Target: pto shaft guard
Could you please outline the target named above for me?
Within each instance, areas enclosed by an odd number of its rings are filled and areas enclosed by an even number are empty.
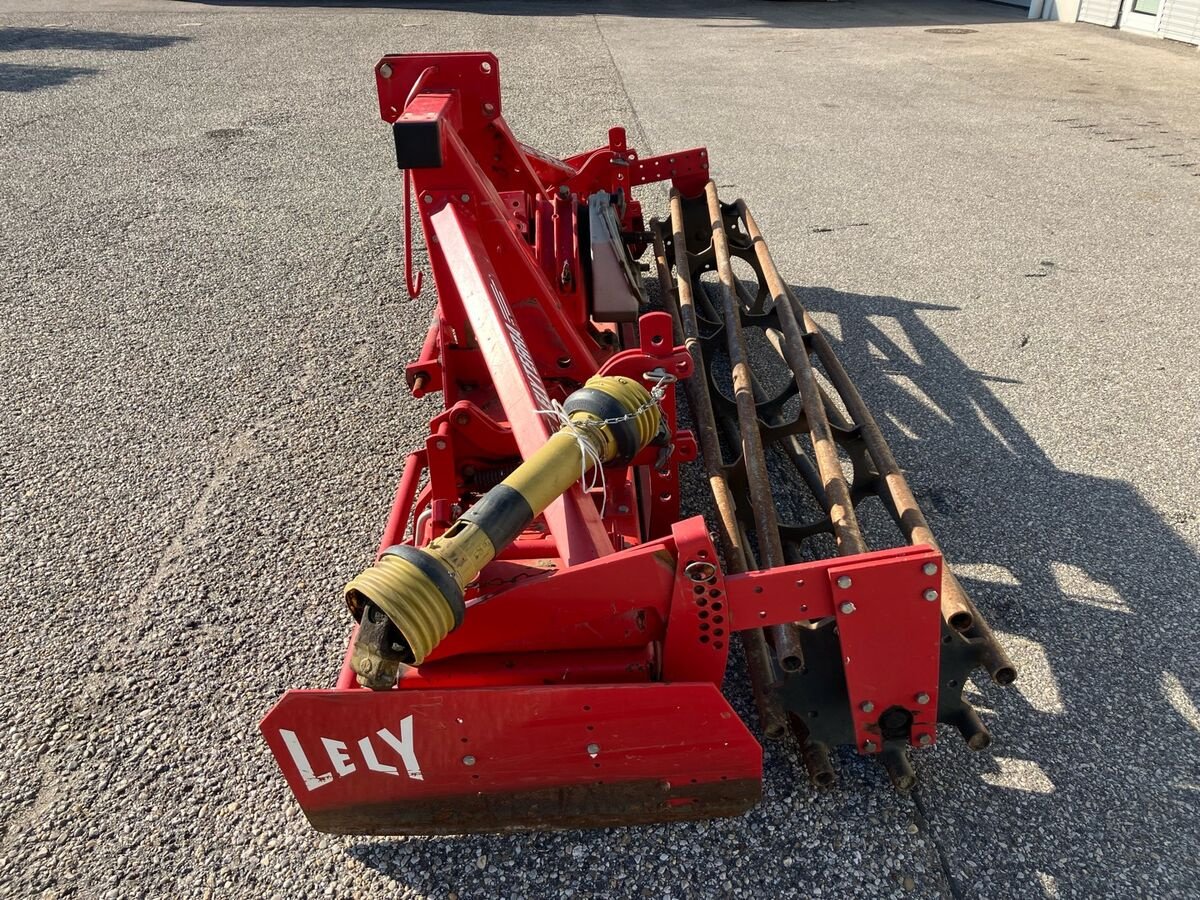
[[[662,420],[656,396],[635,380],[619,376],[596,376],[568,397],[558,414],[563,422],[546,444],[499,484],[491,489],[443,534],[422,548],[402,544],[389,547],[374,565],[352,580],[345,589],[345,601],[357,621],[380,622],[375,610],[381,610],[396,630],[383,654],[364,641],[357,641],[354,662],[360,685],[385,690],[394,685],[400,664],[420,665],[439,642],[463,621],[465,589],[488,563],[525,531],[550,503],[595,468],[614,462],[627,464],[661,432]]]

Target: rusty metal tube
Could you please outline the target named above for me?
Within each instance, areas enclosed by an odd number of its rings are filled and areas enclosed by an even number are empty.
[[[836,782],[836,774],[833,767],[829,749],[825,743],[812,740],[808,729],[803,720],[791,713],[789,720],[794,735],[800,746],[802,758],[812,786],[824,788],[830,787]]]
[[[732,574],[748,571],[743,541],[736,519],[736,504],[725,475],[712,405],[707,389],[708,382],[693,301],[689,267],[684,246],[676,243],[677,288],[673,288],[660,223],[651,222],[657,270],[664,302],[674,321],[677,340],[682,342],[692,358],[694,375],[682,382],[693,419],[697,425],[705,469],[717,513],[717,531],[726,570]],[[786,716],[775,688],[776,674],[763,628],[752,628],[738,633],[746,658],[756,705],[764,735],[771,739],[781,739],[786,730]]]
[[[867,552],[868,548],[859,527],[848,484],[844,475],[822,397],[805,343],[804,332],[788,299],[787,288],[776,267],[767,245],[743,202],[739,201],[737,207],[752,241],[768,289],[775,303],[783,335],[782,353],[795,378],[814,450],[814,456],[828,502],[828,509],[840,555],[852,555]]]
[[[788,289],[787,294],[789,305],[800,311],[812,348],[820,360],[828,377],[857,425],[878,472],[880,497],[892,510],[893,515],[911,544],[927,544],[941,552],[941,548],[927,522],[873,416],[819,327]],[[1009,684],[1016,678],[1015,667],[949,567],[944,565],[940,602],[943,616],[952,628],[961,632],[970,632],[984,643],[984,665],[996,683]]]
[[[991,743],[991,735],[975,710],[968,705],[964,705],[951,719],[951,723],[959,730],[971,750],[980,751],[988,747]]]
[[[879,475],[879,493],[911,544],[927,544],[941,550],[876,421],[818,325],[795,297],[790,288],[780,278],[779,283],[786,302],[780,305],[780,321],[801,321],[811,350],[816,353],[827,375],[857,426]],[[940,601],[944,619],[956,630],[962,632],[972,631],[985,645],[984,664],[995,681],[1002,684],[1012,683],[1017,671],[1010,660],[948,566],[944,566]],[[743,201],[736,205],[762,264],[765,256],[764,272],[775,270],[761,232]]]
[[[917,781],[915,772],[905,748],[889,742],[884,744],[880,752],[879,757],[894,787],[902,793],[906,793],[914,787]]]
[[[714,182],[708,181],[705,190],[720,287],[722,315],[724,321],[744,464],[760,550],[766,569],[787,565],[779,535],[776,509],[771,491],[754,396],[750,365],[740,318],[740,308],[720,204]],[[803,655],[800,637],[792,624],[771,627],[771,636],[781,668],[788,672],[803,669]],[[683,235],[682,208],[677,191],[672,191],[672,227],[680,239]]]
[[[803,318],[811,343],[827,374],[857,425],[879,474],[878,482],[880,498],[890,509],[910,544],[926,544],[941,552],[941,548],[927,522],[875,420],[822,332],[807,311],[803,311]],[[1009,684],[1016,678],[1015,667],[949,567],[944,564],[940,602],[943,616],[952,629],[961,632],[969,632],[984,643],[983,665],[998,684]],[[788,301],[795,308],[804,309],[788,290]]]

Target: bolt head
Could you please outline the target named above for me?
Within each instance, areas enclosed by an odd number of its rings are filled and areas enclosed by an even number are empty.
[[[598,755],[600,751],[600,746],[595,743],[591,743],[587,745],[587,751],[589,755],[594,756]]]
[[[923,734],[918,738],[918,742],[920,746],[924,747],[928,746],[932,744],[932,737],[928,734]]]
[[[472,755],[467,755],[462,758],[463,764],[467,766],[474,766],[476,763],[476,758]]]
[[[878,749],[878,745],[873,741],[867,741],[864,745],[864,751],[868,753],[875,753]]]
[[[852,581],[849,576],[844,575],[837,578],[837,586],[842,589],[847,589],[851,587]]]
[[[393,70],[390,64],[384,63],[379,67],[379,73],[382,78],[387,79],[391,77],[393,73]]]
[[[929,589],[924,592],[923,596],[924,600],[931,602],[938,600],[939,596],[939,592],[933,589]]]
[[[489,115],[493,114],[495,110],[495,105],[489,102],[483,103],[483,110],[485,114]]]
[[[433,199],[432,194],[426,193],[422,198],[424,203],[428,204],[432,203]]]
[[[927,576],[932,576],[937,574],[938,568],[936,564],[931,562],[929,562],[923,565],[923,573]]]
[[[930,701],[930,694],[923,692],[916,694],[916,700],[917,704],[922,705],[928,704]]]
[[[470,195],[466,193],[462,193],[460,197],[461,202],[466,203],[470,201]]]
[[[872,701],[865,701],[860,705],[860,709],[865,713],[872,713],[875,707]]]
[[[447,442],[443,440],[439,440],[435,442],[435,449],[440,450],[445,450],[447,446]]]
[[[856,609],[855,605],[851,602],[845,602],[840,605],[840,611],[844,614],[849,614],[853,613]]]

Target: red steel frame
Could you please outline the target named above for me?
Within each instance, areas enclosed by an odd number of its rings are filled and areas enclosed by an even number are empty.
[[[916,694],[929,694],[912,728],[912,743],[934,739],[941,611],[924,596],[940,588],[942,558],[928,545],[725,576],[702,517],[679,520],[679,466],[696,458],[695,437],[678,427],[673,387],[661,402],[672,443],[667,454],[650,447],[623,470],[609,470],[603,488],[573,487],[488,567],[469,590],[466,620],[442,642],[419,669],[406,669],[394,691],[358,689],[347,658],[334,690],[289,690],[265,718],[261,728],[294,793],[315,827],[328,831],[422,833],[663,820],[738,813],[758,800],[762,749],[719,692],[734,631],[837,616],[850,699],[911,708]],[[432,419],[424,448],[408,456],[379,550],[402,541],[422,545],[451,525],[479,473],[513,466],[544,443],[556,423],[542,412],[597,373],[626,375],[652,384],[654,370],[688,378],[692,358],[674,342],[668,314],[644,313],[636,325],[590,322],[577,212],[597,190],[614,195],[624,230],[641,232],[641,208],[628,192],[638,185],[667,179],[684,194],[699,194],[708,178],[708,156],[703,147],[641,160],[616,127],[605,146],[558,161],[517,142],[500,114],[499,63],[490,53],[386,56],[376,68],[382,117],[397,126],[397,144],[414,134],[436,145],[436,164],[406,170],[425,235],[439,301],[420,356],[405,372],[414,395],[440,390],[445,409]],[[859,751],[871,752],[883,743],[865,714],[856,726]]]

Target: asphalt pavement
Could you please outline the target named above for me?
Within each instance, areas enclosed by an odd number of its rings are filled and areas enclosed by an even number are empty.
[[[0,661],[0,897],[1192,897],[1200,890],[1200,636],[1198,632],[1200,352],[1200,56],[1195,49],[1080,25],[1027,21],[1009,6],[942,0],[818,3],[322,3],[0,0]],[[435,401],[407,398],[399,373],[418,350],[432,297],[409,302],[403,290],[400,187],[390,137],[376,111],[371,67],[383,52],[490,48],[501,60],[506,119],[525,142],[559,155],[603,144],[609,125],[624,123],[643,154],[706,143],[723,196],[747,199],[785,272],[831,334],[885,429],[955,568],[1022,670],[1017,686],[971,688],[996,743],[974,755],[952,734],[917,759],[921,786],[910,798],[894,794],[880,768],[841,754],[837,789],[812,791],[790,746],[768,744],[763,804],[741,819],[620,830],[402,840],[325,837],[307,827],[256,729],[283,689],[331,685],[348,637],[339,589],[373,553],[405,452],[422,440]],[[747,709],[745,679],[733,674],[727,691]]]

